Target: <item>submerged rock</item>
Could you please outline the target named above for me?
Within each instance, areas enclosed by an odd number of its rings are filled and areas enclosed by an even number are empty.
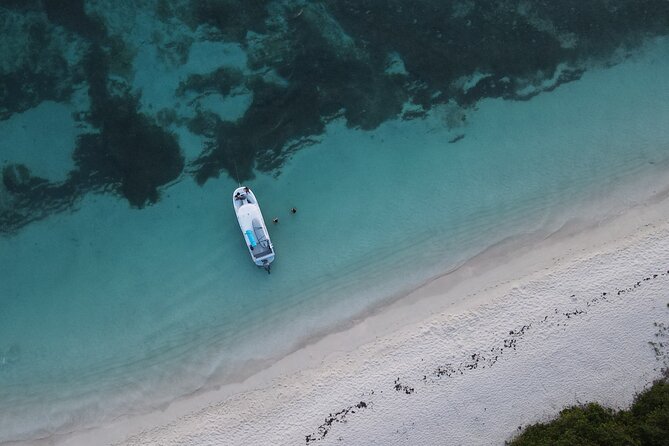
[[[7,191],[14,193],[25,192],[30,188],[31,176],[30,171],[24,164],[11,164],[4,167],[2,171],[2,182]]]

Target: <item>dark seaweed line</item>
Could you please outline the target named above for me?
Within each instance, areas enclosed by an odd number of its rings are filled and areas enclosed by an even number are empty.
[[[585,308],[577,308],[571,311],[561,312],[556,307],[552,313],[537,321],[531,322],[520,327],[509,331],[509,337],[504,339],[501,346],[491,348],[489,352],[472,354],[470,358],[459,363],[457,368],[450,363],[439,366],[428,375],[423,375],[422,380],[425,385],[439,382],[444,377],[450,378],[478,368],[492,367],[506,351],[517,349],[518,343],[533,326],[558,321],[557,326],[566,326],[569,319],[587,313],[588,309],[604,302],[608,302],[610,297],[627,295],[640,288],[645,283],[661,277],[669,276],[669,269],[664,272],[656,273],[648,276],[625,288],[616,289],[612,292],[606,291],[585,302]],[[305,436],[305,444],[324,439],[335,423],[346,423],[350,414],[357,413],[353,408],[363,409],[371,406],[371,401],[365,402],[361,401],[326,417],[323,423],[312,433]],[[669,358],[667,353],[661,350],[669,347],[669,343],[659,340],[655,342],[649,342],[655,352],[657,360],[666,362]],[[394,381],[392,386],[395,391],[409,395],[415,393],[415,388],[403,383],[399,377]],[[669,337],[669,328],[662,323],[658,323],[659,330],[655,337],[663,339]],[[576,294],[572,294],[570,298],[575,298]],[[374,396],[374,389],[369,393]],[[665,364],[663,371],[667,369]]]
[[[359,403],[350,406],[326,417],[324,423],[319,426],[316,432],[305,436],[305,443],[308,444],[314,441],[319,441],[325,438],[333,424],[334,423],[346,423],[348,414],[355,414],[357,410],[365,409],[371,404],[361,401]]]
[[[462,362],[456,367],[449,363],[434,370],[430,375],[423,375],[422,381],[428,382],[428,377],[439,378],[445,376],[450,378],[454,375],[462,375],[468,370],[474,370],[479,367],[484,368],[493,366],[506,351],[517,349],[518,342],[533,325],[539,325],[551,322],[557,322],[556,326],[567,326],[567,320],[587,313],[589,309],[603,302],[608,302],[611,296],[619,296],[631,293],[642,286],[646,282],[669,275],[669,269],[665,272],[658,273],[648,276],[626,288],[616,289],[613,293],[605,291],[597,296],[586,301],[584,307],[561,313],[556,307],[552,314],[546,315],[541,320],[528,323],[518,329],[509,331],[510,337],[503,340],[502,346],[492,347],[489,352],[472,354],[470,359]],[[570,298],[575,298],[576,294],[572,294]]]

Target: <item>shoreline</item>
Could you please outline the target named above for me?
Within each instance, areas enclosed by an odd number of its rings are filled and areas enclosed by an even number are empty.
[[[586,223],[571,221],[536,242],[537,233],[518,239],[505,240],[487,249],[453,270],[433,278],[404,295],[388,301],[329,333],[314,335],[286,355],[275,360],[267,359],[272,363],[238,382],[209,386],[149,413],[126,415],[97,427],[38,440],[34,444],[59,444],[63,445],[123,443],[130,437],[162,426],[192,418],[194,413],[217,407],[250,393],[263,392],[271,393],[285,381],[300,375],[315,373],[333,362],[339,361],[399,333],[413,330],[433,319],[443,319],[477,311],[481,307],[504,299],[505,294],[536,279],[592,256],[603,250],[616,250],[644,234],[661,230],[662,223],[669,217],[669,188],[664,187],[649,198],[643,199],[624,211],[614,209],[612,214]],[[625,191],[634,190],[632,197],[638,198],[645,188],[627,186]],[[614,200],[622,195],[618,191],[607,198]],[[669,178],[663,178],[663,185],[669,182]],[[647,178],[635,183],[648,183]]]

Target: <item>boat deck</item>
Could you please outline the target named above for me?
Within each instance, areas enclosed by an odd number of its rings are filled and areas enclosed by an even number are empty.
[[[257,246],[253,250],[253,257],[257,259],[261,258],[267,255],[272,253],[272,249],[261,224],[257,219],[254,219],[252,223],[254,234],[256,238],[257,242]]]

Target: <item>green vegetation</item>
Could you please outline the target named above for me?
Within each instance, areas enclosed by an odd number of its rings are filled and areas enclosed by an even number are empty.
[[[611,409],[605,408],[596,403],[591,403],[584,406],[574,406],[561,411],[558,418],[548,423],[537,423],[526,428],[524,432],[507,444],[511,446],[659,446],[669,446],[669,383],[666,379],[657,382],[649,389],[637,395],[631,409],[616,412]]]

